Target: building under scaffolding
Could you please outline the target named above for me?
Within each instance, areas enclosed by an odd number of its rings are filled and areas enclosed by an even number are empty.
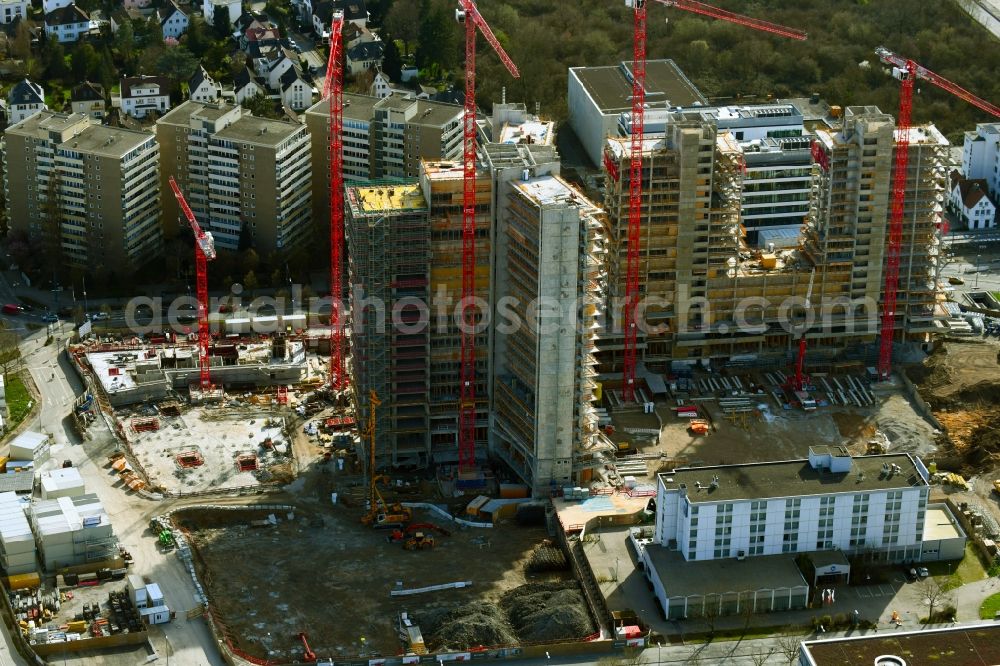
[[[750,248],[739,216],[746,175],[745,148],[727,132],[720,132],[711,116],[695,110],[671,113],[662,138],[645,139],[643,153],[644,188],[640,254],[640,293],[646,299],[645,330],[641,330],[637,346],[647,365],[687,359],[750,360],[770,357],[778,360],[790,358],[796,337],[790,329],[807,322],[804,301],[812,275],[813,324],[807,331],[812,356],[831,357],[851,346],[875,341],[883,281],[884,251],[890,202],[894,141],[892,117],[873,107],[848,107],[837,130],[817,130],[809,208],[798,243],[793,248]],[[913,128],[901,268],[897,331],[901,339],[922,343],[944,313],[937,304],[936,277],[939,220],[944,186],[946,139],[932,126]],[[605,207],[611,217],[610,314],[618,320],[625,290],[625,265],[628,217],[629,139],[610,138],[607,145]],[[612,320],[600,342],[601,371],[610,378],[621,371],[623,341]]]

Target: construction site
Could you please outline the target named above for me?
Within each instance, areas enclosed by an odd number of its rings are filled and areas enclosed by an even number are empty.
[[[249,317],[208,312],[206,274],[216,248],[170,180],[194,236],[199,308],[195,333],[81,342],[69,351],[93,398],[76,405],[85,424],[103,414],[118,441],[106,463],[126,490],[151,498],[225,495],[225,506],[182,507],[152,522],[153,535],[167,551],[179,544],[215,638],[237,657],[259,664],[403,655],[408,664],[432,654],[505,656],[527,645],[644,638],[650,627],[608,590],[618,587],[619,561],[592,536],[585,554],[580,535],[608,523],[623,527],[647,521],[659,474],[684,467],[801,459],[820,446],[846,446],[852,454],[913,453],[966,477],[1000,464],[997,347],[991,342],[938,344],[953,317],[940,290],[940,225],[948,142],[933,125],[910,126],[907,106],[898,122],[874,106],[766,105],[740,110],[699,107],[658,109],[656,130],[644,134],[643,70],[633,73],[631,113],[604,142],[602,182],[591,189],[562,177],[551,125],[514,104],[496,104],[492,121],[477,121],[474,71],[467,76],[463,160],[421,160],[417,177],[344,184],[342,169],[342,83],[337,77],[343,15],[335,14],[325,92],[330,109],[330,290],[353,297],[344,322],[310,330],[302,313],[274,315],[264,336]],[[805,206],[784,234],[747,228],[747,207],[785,203]],[[480,31],[514,77],[517,71],[470,0],[460,1],[468,48]],[[798,31],[704,10],[708,15],[800,40]],[[636,61],[645,60],[645,3],[636,3]],[[733,118],[747,120],[759,137],[721,126]],[[255,505],[235,497],[245,491],[283,504]],[[564,318],[546,328],[545,300]],[[505,331],[500,309],[520,324]],[[886,64],[899,64],[895,54],[879,53]]]

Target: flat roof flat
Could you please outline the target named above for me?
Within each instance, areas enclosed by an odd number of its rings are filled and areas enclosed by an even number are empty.
[[[603,113],[619,113],[631,110],[631,94],[632,88],[631,63],[623,62],[618,65],[608,66],[570,68]],[[672,106],[689,106],[699,103],[707,106],[708,102],[704,97],[680,69],[672,59],[647,61],[646,88],[646,100],[649,105],[661,106],[667,101]]]
[[[839,493],[850,493],[926,486],[911,457],[906,454],[889,454],[883,455],[853,457],[850,472],[833,473],[826,469],[813,469],[808,459],[799,460],[714,466],[679,469],[658,475],[660,481],[668,491],[678,489],[684,484],[691,503],[774,498]],[[900,465],[901,473],[886,475],[881,472],[884,463]],[[718,479],[718,487],[709,487],[716,475]]]
[[[273,147],[277,146],[301,131],[304,127],[297,123],[293,123],[247,115],[243,115],[240,119],[215,133],[215,137],[219,139],[227,139],[242,142]]]
[[[877,656],[894,655],[903,658],[907,666],[992,666],[1000,663],[1000,624],[975,624],[933,629],[868,635],[839,639],[803,642],[803,663],[815,666],[850,666],[875,664]]]
[[[801,587],[807,584],[795,563],[795,555],[789,554],[768,555],[749,557],[741,561],[734,558],[698,561],[686,561],[679,551],[671,550],[655,544],[647,544],[645,548],[664,585],[667,597],[716,594],[735,592]]]
[[[928,506],[925,516],[924,535],[924,540],[928,541],[933,540],[944,540],[958,538],[964,536],[955,523],[955,520],[948,510],[940,506]]]

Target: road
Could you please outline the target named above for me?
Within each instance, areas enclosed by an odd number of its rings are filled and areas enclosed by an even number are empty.
[[[954,285],[956,291],[962,292],[977,291],[1000,291],[1000,247],[993,244],[976,244],[965,246],[957,247],[952,250],[954,254],[949,263],[942,271],[942,276],[946,282],[951,277],[959,278],[964,281],[965,285]]]
[[[308,36],[300,32],[294,31],[288,31],[289,38],[300,50],[300,54],[310,68],[315,68],[312,73],[323,76],[326,64],[321,52],[317,50],[315,45],[314,36]]]

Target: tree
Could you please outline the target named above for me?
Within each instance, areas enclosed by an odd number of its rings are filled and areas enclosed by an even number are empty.
[[[397,81],[401,80],[402,59],[394,39],[387,37],[385,43],[383,62],[381,67],[383,72],[393,81]]]
[[[772,655],[776,652],[777,648],[773,646],[769,646],[765,651],[752,653],[749,656],[754,666],[764,666],[768,661]]]
[[[437,2],[433,2],[422,15],[419,22],[418,37],[419,44],[416,53],[417,66],[423,68],[436,64],[445,69],[453,68],[456,64],[457,58],[459,31],[448,8]]]
[[[420,3],[412,0],[407,2],[395,2],[388,12],[385,23],[386,33],[403,40],[404,52],[408,57],[410,44],[418,39],[421,22],[421,10]]]
[[[157,60],[157,71],[172,80],[176,93],[179,89],[180,82],[189,80],[198,66],[198,62],[188,49],[181,45],[163,51]]]
[[[250,269],[244,276],[243,280],[243,284],[244,288],[252,293],[259,286],[258,279],[254,271]]]
[[[259,266],[260,262],[260,258],[257,252],[253,248],[249,248],[242,253],[241,260],[241,267],[244,272],[254,272]]]
[[[788,666],[792,666],[797,658],[802,637],[796,633],[794,627],[787,627],[782,634],[775,639],[777,650],[787,661]]]
[[[18,336],[14,331],[0,330],[0,368],[4,375],[18,368],[22,362]]]
[[[44,60],[46,77],[50,79],[65,79],[69,77],[71,73],[69,67],[66,62],[66,55],[65,50],[61,43],[54,39],[49,39],[42,47],[42,51]]]
[[[206,26],[204,20],[201,16],[192,16],[187,29],[181,40],[182,45],[186,46],[195,57],[200,59],[205,53],[211,44],[208,36],[206,33]]]
[[[26,21],[18,18],[16,25],[14,36],[10,46],[10,52],[12,56],[17,59],[26,60],[31,56],[31,35]]]
[[[101,57],[93,46],[88,42],[84,42],[75,48],[71,56],[72,68],[73,76],[76,81],[83,81],[97,73],[100,67]]]
[[[951,602],[952,598],[949,590],[944,587],[931,577],[927,577],[921,581],[919,590],[920,596],[928,606],[928,610],[927,623],[934,623],[935,619],[935,609],[940,606],[945,606]]]
[[[217,40],[224,40],[231,37],[233,30],[228,11],[217,11],[213,12],[213,31]]]
[[[276,104],[262,93],[258,93],[252,97],[248,98],[243,101],[242,106],[250,111],[255,116],[267,118],[277,118],[281,116],[276,110]]]

